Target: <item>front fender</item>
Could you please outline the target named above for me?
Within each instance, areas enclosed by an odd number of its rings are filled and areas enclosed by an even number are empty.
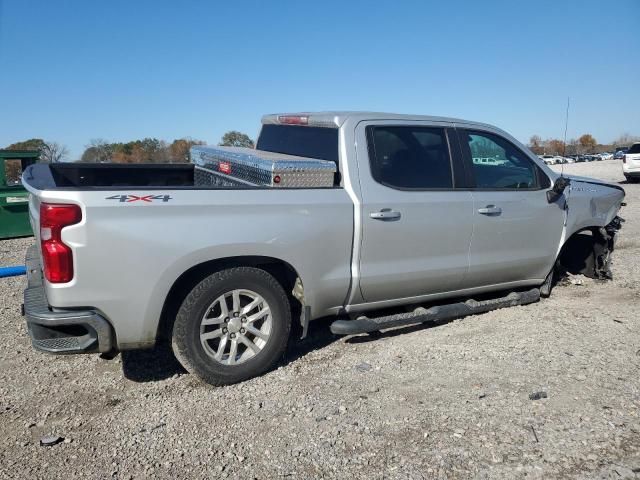
[[[618,186],[580,177],[574,177],[566,195],[566,203],[565,240],[575,233],[588,228],[601,228],[611,223],[620,210],[625,194],[624,190]]]

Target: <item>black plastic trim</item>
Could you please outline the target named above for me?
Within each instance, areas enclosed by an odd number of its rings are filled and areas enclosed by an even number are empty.
[[[540,296],[540,291],[537,287],[531,290],[520,292],[512,292],[506,296],[494,299],[479,301],[471,299],[467,301],[431,307],[430,309],[418,308],[414,312],[398,314],[375,318],[362,317],[355,320],[336,320],[331,324],[330,329],[332,333],[340,335],[349,335],[365,333],[386,329],[423,323],[428,322],[447,321],[502,308],[539,302]]]
[[[28,249],[26,259],[28,285],[24,292],[24,303],[23,310],[34,348],[50,353],[63,354],[88,353],[106,352],[114,349],[114,336],[109,322],[96,311],[92,309],[82,310],[61,309],[53,310],[48,303],[42,279],[42,272],[37,249],[35,245]],[[64,334],[65,330],[78,327],[83,331],[78,335]]]

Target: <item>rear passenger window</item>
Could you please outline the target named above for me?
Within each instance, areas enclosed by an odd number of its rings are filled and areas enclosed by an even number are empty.
[[[369,152],[372,175],[377,182],[393,188],[406,189],[453,189],[453,179],[447,139],[444,130],[440,128],[393,126],[369,126],[367,130],[369,146]]]
[[[470,151],[476,186],[478,188],[502,190],[519,189],[533,189],[538,188],[538,169],[532,160],[508,141],[496,135],[484,132],[462,131],[462,139],[467,142]]]

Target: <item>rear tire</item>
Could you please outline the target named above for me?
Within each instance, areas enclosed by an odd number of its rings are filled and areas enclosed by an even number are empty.
[[[240,382],[259,375],[274,367],[285,352],[291,328],[291,314],[288,299],[282,287],[275,278],[263,270],[249,267],[239,267],[219,271],[204,279],[187,295],[178,312],[173,328],[172,345],[175,356],[185,369],[207,383],[214,385],[226,385]]]

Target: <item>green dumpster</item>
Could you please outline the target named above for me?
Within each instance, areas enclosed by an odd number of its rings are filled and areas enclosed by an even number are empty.
[[[33,234],[29,220],[28,205],[28,194],[21,183],[21,176],[24,169],[38,160],[40,152],[27,150],[0,150],[0,239],[28,236]]]

